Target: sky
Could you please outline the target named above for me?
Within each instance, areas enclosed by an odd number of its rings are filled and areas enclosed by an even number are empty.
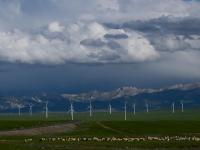
[[[200,1],[196,0],[0,0],[0,94],[22,92],[83,92],[93,90],[109,90],[124,86],[135,86],[143,88],[156,88],[179,83],[200,82]]]

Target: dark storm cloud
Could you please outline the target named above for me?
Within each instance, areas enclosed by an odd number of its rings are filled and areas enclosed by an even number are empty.
[[[127,39],[128,37],[128,35],[124,34],[105,34],[104,37],[108,39]]]
[[[151,43],[155,48],[156,50],[163,51],[167,51],[171,52],[175,51],[188,50],[192,49],[193,50],[200,50],[200,44],[198,44],[200,41],[200,19],[198,18],[193,18],[185,17],[187,18],[166,17],[156,18],[158,19],[145,20],[131,21],[119,24],[107,23],[104,24],[105,27],[112,29],[121,29],[126,30],[130,32],[132,31],[136,31],[142,33]]]
[[[87,46],[97,47],[101,47],[106,45],[106,43],[100,39],[85,39],[81,41],[80,44]]]
[[[119,87],[126,86],[149,87],[149,88],[156,87],[160,87],[177,83],[184,83],[198,81],[199,74],[194,65],[188,66],[190,64],[184,63],[184,59],[176,62],[170,59],[171,62],[169,66],[165,63],[169,60],[165,60],[160,63],[138,64],[126,64],[89,65],[85,65],[69,64],[57,66],[26,65],[16,64],[5,64],[5,67],[11,71],[5,72],[0,73],[0,94],[11,94],[16,93],[27,94],[27,92],[33,93],[52,92],[65,92],[69,93],[84,92],[96,89],[104,91],[107,90],[111,90]],[[190,72],[194,72],[191,75]],[[184,65],[186,67],[181,67]]]
[[[121,29],[122,27],[122,25],[117,23],[112,23],[108,22],[110,23],[103,23],[104,26],[109,28],[112,29]]]
[[[107,44],[107,45],[109,48],[117,50],[117,49],[120,50],[118,49],[123,49],[123,47],[118,43],[114,41],[109,41]]]
[[[81,44],[88,47],[100,48],[103,50],[99,51],[95,51],[88,55],[88,56],[93,58],[99,60],[106,62],[109,60],[112,60],[114,62],[120,59],[120,54],[121,52],[117,50],[123,49],[123,47],[118,43],[114,41],[110,40],[106,41],[102,41],[101,39],[86,39],[84,40],[83,40],[79,43]],[[108,49],[109,47],[109,52],[105,49]]]
[[[118,43],[114,41],[110,40],[106,41],[102,41],[101,39],[87,39],[83,40],[79,43],[85,46],[100,48],[107,46],[108,47],[111,49],[121,49],[119,48],[123,49],[121,45]],[[105,51],[102,52],[105,53]]]
[[[143,21],[139,20],[138,21],[134,21],[126,22],[121,24],[107,23],[104,24],[106,27],[114,29],[127,29],[141,32],[155,34],[168,34],[183,35],[187,36],[192,34],[199,35],[200,35],[200,19],[198,18],[176,18],[166,17],[162,17],[160,18]]]

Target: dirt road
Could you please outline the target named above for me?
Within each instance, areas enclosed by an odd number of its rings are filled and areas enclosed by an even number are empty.
[[[4,131],[0,131],[0,136],[32,136],[37,135],[52,134],[68,132],[73,130],[78,126],[79,122],[69,122],[64,124],[50,125],[52,126],[39,127],[27,129],[18,130]]]

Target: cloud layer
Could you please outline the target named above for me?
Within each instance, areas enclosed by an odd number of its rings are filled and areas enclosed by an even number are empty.
[[[71,1],[59,0],[46,0],[42,1],[38,0],[30,1],[22,0],[6,1],[0,1],[0,54],[0,61],[16,63],[14,62],[33,64],[37,63],[42,64],[54,64],[77,63],[137,63],[149,61],[162,60],[171,53],[177,51],[185,51],[189,53],[195,51],[199,51],[200,47],[200,4],[198,1],[172,0],[165,0],[161,2],[161,0],[128,0],[125,2],[122,0],[87,0],[83,2],[82,0]],[[86,3],[90,5],[83,5]]]
[[[153,60],[160,56],[157,52],[147,39],[141,35],[136,32],[132,31],[131,33],[128,33],[122,29],[107,29],[102,25],[96,22],[86,24],[81,22],[67,26],[62,25],[58,22],[51,22],[46,28],[42,28],[41,31],[26,33],[19,30],[15,30],[11,32],[0,32],[0,59],[4,61],[15,62],[28,63],[57,64],[69,62],[76,63],[118,63],[125,62],[123,63],[140,62],[149,60]],[[124,36],[127,38],[120,38]]]

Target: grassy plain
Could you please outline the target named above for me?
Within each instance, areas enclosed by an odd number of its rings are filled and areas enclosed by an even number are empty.
[[[5,150],[28,150],[43,150],[41,149],[56,150],[75,149],[79,150],[90,149],[101,149],[105,150],[120,149],[131,149],[135,148],[139,149],[153,149],[155,148],[166,149],[170,148],[171,150],[176,149],[200,149],[200,142],[188,141],[173,141],[169,142],[163,141],[151,141],[129,142],[101,142],[101,143],[92,141],[84,142],[40,142],[40,138],[59,137],[105,137],[131,137],[154,136],[162,137],[163,136],[200,136],[200,110],[188,110],[183,113],[179,112],[173,113],[166,111],[153,111],[149,113],[141,112],[137,112],[135,116],[131,113],[127,113],[127,121],[124,121],[124,112],[113,112],[111,116],[107,113],[99,112],[95,112],[91,118],[88,112],[82,113],[75,113],[75,120],[79,120],[80,122],[77,128],[73,131],[60,134],[56,134],[52,135],[51,134],[26,137],[22,136],[4,136],[0,137],[0,149]],[[67,113],[50,113],[48,119],[45,118],[43,113],[38,113],[31,116],[24,114],[20,117],[15,114],[0,114],[0,131],[23,129],[57,124],[61,124],[66,123],[70,121],[70,115]],[[24,138],[31,138],[33,142],[24,143]]]

